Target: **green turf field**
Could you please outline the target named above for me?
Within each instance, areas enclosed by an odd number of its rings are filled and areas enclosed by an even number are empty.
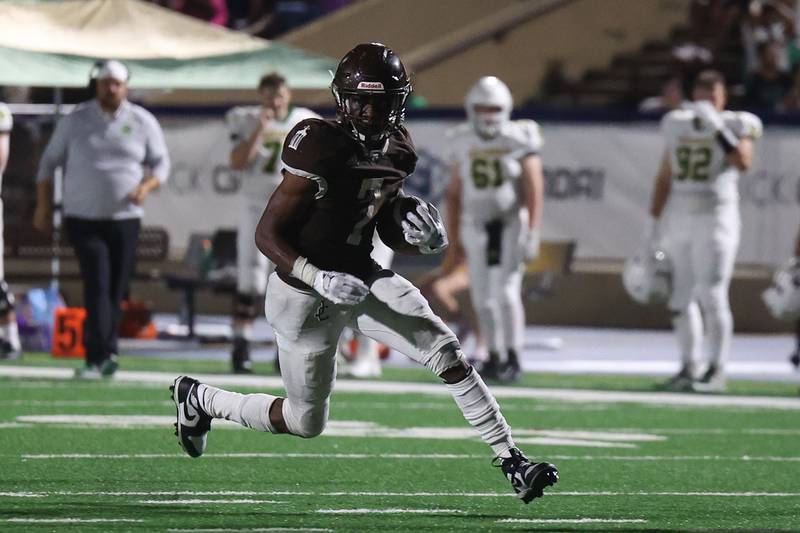
[[[224,423],[213,426],[206,456],[196,460],[183,456],[171,429],[175,411],[167,389],[169,377],[180,370],[207,373],[224,370],[223,363],[123,359],[123,370],[162,371],[142,381],[81,382],[37,377],[0,378],[0,531],[466,531],[605,531],[800,530],[800,407],[776,409],[766,405],[741,407],[612,403],[601,398],[579,402],[556,399],[500,397],[500,402],[521,446],[528,454],[557,463],[562,480],[543,497],[526,506],[514,497],[508,483],[490,463],[491,453],[470,430],[450,398],[442,394],[377,393],[338,392],[333,396],[329,434],[309,440],[258,433]],[[644,378],[530,376],[524,385],[651,392],[655,380]],[[797,403],[797,386],[760,383],[734,383],[733,392],[771,394],[774,401]],[[419,378],[434,386],[435,381],[415,370],[392,370],[386,380],[408,383]],[[31,356],[23,364],[32,369],[70,364]]]

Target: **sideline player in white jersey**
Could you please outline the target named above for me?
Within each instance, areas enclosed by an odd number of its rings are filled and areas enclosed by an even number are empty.
[[[241,202],[237,238],[237,290],[233,310],[233,333],[232,366],[235,373],[252,373],[250,350],[254,318],[261,312],[262,298],[266,291],[267,279],[274,267],[256,247],[254,239],[255,230],[267,201],[282,179],[280,153],[285,137],[297,123],[309,118],[318,118],[317,114],[306,108],[291,106],[291,92],[284,77],[275,72],[264,75],[260,80],[258,90],[260,106],[245,106],[232,108],[226,116],[233,144],[230,156],[230,165],[233,170],[242,171]]]
[[[538,124],[531,120],[511,121],[512,97],[509,88],[495,76],[487,76],[478,80],[466,96],[466,108],[469,124],[458,127],[450,133],[452,176],[448,192],[448,222],[457,247],[464,247],[471,281],[471,300],[477,316],[481,333],[485,336],[490,355],[479,371],[484,377],[515,381],[522,375],[518,358],[523,347],[525,327],[525,318],[521,292],[524,264],[538,256],[540,239],[539,224],[541,217],[543,193],[542,163],[538,154],[543,143]]]
[[[656,179],[651,202],[648,238],[653,242],[661,241],[671,260],[673,270],[672,293],[668,303],[682,358],[681,371],[664,384],[669,389],[717,391],[725,389],[725,370],[733,329],[733,320],[728,297],[729,285],[733,272],[740,234],[739,198],[737,184],[741,173],[749,169],[753,163],[754,141],[762,135],[762,123],[752,113],[725,111],[727,95],[723,76],[717,72],[708,70],[698,74],[693,87],[693,102],[682,109],[670,112],[661,120],[666,147]],[[707,338],[708,359],[703,374],[698,366],[704,331]]]
[[[2,254],[0,254],[0,359],[15,359],[21,355],[21,349],[14,307],[14,298],[5,280],[4,273],[4,262]],[[0,102],[0,191],[2,187],[2,175],[7,165],[10,149],[10,136],[13,125],[13,119],[11,111],[5,103]],[[0,250],[3,250],[3,208],[2,199],[0,199]]]

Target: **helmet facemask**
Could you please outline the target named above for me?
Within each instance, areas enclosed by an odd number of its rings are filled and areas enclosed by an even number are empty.
[[[340,118],[350,129],[355,138],[369,147],[374,147],[385,141],[385,139],[403,123],[405,116],[405,103],[411,91],[410,85],[394,91],[339,89],[333,84],[332,89]]]
[[[512,97],[509,89],[502,81],[493,76],[486,76],[481,78],[475,83],[466,96],[465,105],[467,116],[475,131],[481,136],[487,138],[495,138],[510,120],[513,103]]]
[[[493,138],[497,136],[502,130],[504,126],[510,119],[510,110],[504,109],[498,106],[492,106],[474,105],[468,114],[474,128],[482,137]]]

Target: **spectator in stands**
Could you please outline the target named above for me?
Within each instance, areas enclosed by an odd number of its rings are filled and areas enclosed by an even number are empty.
[[[129,73],[125,65],[114,60],[97,63],[93,69],[90,84],[96,98],[78,105],[75,110],[59,122],[41,159],[37,177],[37,203],[33,225],[44,232],[51,228],[53,179],[57,167],[63,167],[63,207],[67,235],[78,259],[83,283],[83,295],[87,314],[84,330],[86,365],[76,373],[77,378],[96,379],[113,375],[118,366],[117,328],[121,317],[121,301],[135,267],[136,249],[144,199],[167,179],[169,172],[169,158],[162,130],[152,114],[127,100]]]
[[[793,82],[792,77],[779,68],[780,44],[773,41],[760,43],[758,50],[758,68],[751,76],[747,83],[745,99],[746,106],[754,108],[773,109],[782,104],[785,96],[789,91]]]
[[[786,71],[790,69],[788,50],[788,46],[795,34],[795,28],[794,13],[781,2],[776,0],[751,0],[749,4],[749,10],[742,23],[741,28],[742,41],[745,53],[746,71],[751,72],[758,71],[760,58],[759,48],[762,43],[771,42],[776,43],[778,69]]]
[[[669,78],[662,87],[661,94],[657,96],[648,97],[639,104],[639,111],[644,112],[665,112],[680,108],[685,101],[685,97],[683,89],[683,82],[680,76],[675,75]]]

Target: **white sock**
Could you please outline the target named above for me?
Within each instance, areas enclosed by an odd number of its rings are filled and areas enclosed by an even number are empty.
[[[13,350],[20,350],[21,346],[19,337],[18,326],[16,320],[12,318],[10,322],[0,325],[0,336],[10,344]]]
[[[478,373],[471,369],[467,377],[459,382],[451,384],[445,384],[467,421],[480,433],[481,437],[492,449],[497,456],[504,457],[510,457],[509,450],[515,447],[510,428],[500,410],[498,404]]]
[[[276,433],[275,429],[269,421],[269,411],[272,404],[278,397],[266,394],[242,394],[227,391],[203,384],[198,386],[198,398],[200,402],[200,406],[206,413],[215,418],[222,418],[236,422],[249,428],[267,432]]]
[[[727,360],[733,333],[733,317],[726,297],[723,302],[718,301],[707,310],[706,317],[707,332],[708,338],[709,363],[715,366],[719,369],[723,369]]]
[[[677,336],[683,366],[695,373],[697,361],[702,341],[702,331],[703,325],[699,307],[697,303],[693,301],[689,305],[683,312],[673,316],[672,321],[673,327]]]

